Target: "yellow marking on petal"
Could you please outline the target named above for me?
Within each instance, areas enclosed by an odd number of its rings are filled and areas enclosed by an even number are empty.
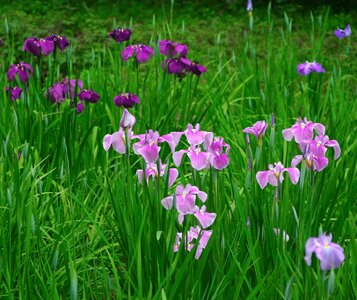
[[[300,125],[303,130],[306,126],[306,124],[305,123],[301,123],[301,125]]]
[[[185,198],[187,194],[184,192],[183,194],[182,192],[182,197]]]

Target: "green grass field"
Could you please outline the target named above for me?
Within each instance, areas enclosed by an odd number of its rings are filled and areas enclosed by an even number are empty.
[[[246,3],[232,11],[218,10],[169,2],[155,8],[142,4],[129,5],[124,9],[118,4],[109,5],[103,1],[91,6],[80,3],[51,5],[35,0],[2,5],[0,15],[4,24],[0,33],[3,44],[0,48],[0,183],[0,298],[13,299],[357,299],[357,133],[357,69],[356,12],[337,13],[325,7],[311,12],[302,7],[289,5],[254,7],[251,20],[245,8]],[[145,160],[127,144],[127,154],[120,154],[112,149],[104,151],[103,136],[118,131],[123,110],[113,104],[113,98],[121,92],[136,93],[142,102],[129,110],[136,118],[134,134],[142,134],[151,129],[162,135],[186,130],[188,124],[200,124],[201,129],[223,138],[230,146],[228,167],[219,171],[212,168],[196,171],[185,154],[179,169],[179,175],[173,186],[168,188],[168,173],[140,185],[136,171],[145,168]],[[341,156],[334,161],[332,148],[327,150],[328,166],[319,173],[298,165],[301,180],[294,186],[285,172],[285,180],[276,188],[270,185],[261,190],[256,179],[256,172],[268,169],[269,164],[281,161],[285,167],[290,167],[292,158],[301,153],[297,143],[283,140],[282,130],[291,127],[299,117],[323,124],[329,137],[340,144]],[[186,251],[183,241],[177,252],[173,251],[176,234],[200,223],[191,215],[187,215],[182,226],[178,223],[176,210],[167,211],[161,204],[161,199],[174,194],[178,184],[196,186],[207,195],[207,211],[218,214],[210,228],[212,235],[200,258],[195,260],[196,242],[192,251]],[[182,79],[163,70],[158,41],[165,39],[183,43],[189,47],[188,58],[207,67],[207,72],[200,77],[190,74]],[[309,267],[304,260],[306,240],[324,232],[332,234],[332,240],[344,249],[345,261],[336,269],[323,271],[315,254]],[[83,113],[76,113],[77,98],[53,105],[46,95],[48,88],[65,77],[82,80],[85,88],[94,90],[101,96],[98,104],[87,103]],[[26,37],[46,37],[54,33],[65,34],[71,45],[65,51],[38,58],[21,50]],[[29,63],[35,69],[27,87],[18,77],[10,84],[24,89],[20,99],[12,102],[4,88],[10,85],[6,75],[10,65],[22,61]],[[145,64],[137,64],[133,58],[122,61],[121,50],[132,43],[143,43],[153,48],[155,53]],[[260,143],[252,134],[248,145],[243,130],[261,119],[270,124]],[[299,76],[296,66],[307,60],[320,62],[327,72]],[[131,40],[121,45],[108,38],[108,32],[120,26],[132,28]],[[160,159],[174,169],[173,156],[167,144],[161,143]],[[352,35],[344,40],[334,36],[334,29],[351,24]],[[188,149],[187,140],[183,135],[176,150]],[[289,241],[285,241],[282,234],[275,236],[273,227],[289,234]],[[275,116],[275,124],[271,127],[271,114]]]

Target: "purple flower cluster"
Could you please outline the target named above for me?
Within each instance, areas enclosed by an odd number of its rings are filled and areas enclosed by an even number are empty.
[[[311,62],[305,61],[307,62],[298,65],[297,68],[298,75],[305,76],[311,73],[312,72],[320,73],[324,73],[325,71],[325,70],[321,65],[321,64],[316,62],[316,61],[309,63]]]
[[[195,256],[196,260],[200,257],[203,250],[206,246],[212,234],[212,230],[204,230],[213,224],[216,218],[216,213],[212,213],[206,212],[206,206],[202,204],[201,208],[196,205],[196,195],[204,204],[207,199],[207,194],[199,190],[198,187],[189,185],[184,186],[178,185],[176,189],[175,195],[169,196],[161,200],[163,207],[168,210],[171,210],[174,206],[178,213],[178,221],[181,226],[184,221],[185,216],[192,215],[196,218],[199,223],[199,226],[191,227],[189,232],[184,237],[185,249],[191,252],[195,245],[192,241],[200,236]],[[174,252],[178,251],[182,238],[182,233],[178,232],[176,237],[176,241],[174,245]]]
[[[19,76],[20,81],[25,82],[27,82],[32,75],[33,74],[33,70],[31,66],[30,65],[26,63],[21,61],[20,63],[10,65],[10,67],[7,73],[7,79],[12,82],[13,81],[15,80],[16,74]]]
[[[51,101],[52,103],[56,103],[60,104],[64,102],[68,98],[73,101],[75,97],[76,90],[79,89],[80,91],[78,94],[79,101],[76,108],[77,113],[81,113],[85,107],[84,102],[93,103],[97,103],[101,97],[96,92],[90,89],[83,89],[83,84],[82,80],[76,79],[69,79],[65,78],[62,82],[53,83],[55,84],[47,90],[47,96]]]
[[[24,51],[36,56],[40,56],[41,54],[48,55],[54,51],[56,46],[57,47],[62,51],[63,51],[69,46],[69,42],[66,38],[65,36],[58,35],[54,34],[45,38],[36,38],[32,37],[25,40],[23,47],[23,51]]]
[[[159,45],[160,53],[168,57],[165,61],[162,62],[162,68],[170,74],[176,74],[182,77],[191,72],[192,73],[198,76],[201,76],[201,74],[206,72],[206,68],[198,63],[196,62],[191,62],[186,56],[189,50],[187,45],[182,44],[168,40],[160,40]]]
[[[20,97],[22,93],[22,89],[19,87],[17,87],[11,88],[7,86],[5,89],[7,94],[11,93],[10,94],[11,100],[14,101],[18,99],[20,99]]]
[[[334,150],[334,159],[336,160],[340,157],[341,151],[339,144],[336,140],[329,140],[329,137],[325,135],[325,126],[319,123],[314,123],[304,118],[304,120],[300,119],[290,128],[283,130],[282,133],[285,140],[290,141],[294,139],[299,145],[300,150],[302,151],[302,155],[296,155],[292,160],[291,165],[294,167],[303,161],[310,170],[320,172],[328,165],[328,158],[326,157],[327,147],[332,147]],[[318,134],[314,138],[314,131]]]
[[[132,31],[131,30],[127,28],[123,28],[119,27],[118,29],[115,29],[109,33],[109,36],[114,39],[114,40],[120,44],[121,43],[129,40],[132,33]]]

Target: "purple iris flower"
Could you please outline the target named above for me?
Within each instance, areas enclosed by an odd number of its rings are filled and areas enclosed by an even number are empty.
[[[204,203],[207,199],[207,194],[199,190],[198,187],[187,184],[185,187],[181,185],[177,185],[175,196],[176,194],[176,208],[180,215],[179,216],[180,224],[182,224],[182,216],[189,214],[194,214],[195,210],[195,206],[196,196]],[[172,195],[161,200],[163,207],[168,210],[172,209],[174,201],[174,196]]]
[[[320,136],[316,136],[314,140],[304,140],[299,143],[300,147],[303,152],[306,146],[309,145],[310,149],[310,151],[314,153],[318,156],[325,156],[327,149],[326,147],[332,147],[334,150],[334,158],[335,160],[339,158],[341,154],[341,149],[338,142],[335,140],[329,140],[329,137],[326,135],[318,135]]]
[[[206,206],[204,205],[200,208],[197,206],[193,209],[194,215],[200,223],[202,227],[204,229],[212,225],[214,222],[216,218],[217,214],[215,213],[210,213],[206,212]]]
[[[20,79],[22,82],[26,82],[28,81],[30,76],[32,76],[33,72],[33,70],[29,64],[22,62],[19,63],[10,65],[10,67],[7,73],[7,77],[9,81],[14,81],[16,74],[18,74]]]
[[[190,252],[195,246],[194,241],[198,239],[199,237],[197,249],[195,255],[195,260],[199,259],[201,255],[203,250],[205,249],[212,234],[212,230],[201,230],[199,226],[195,227],[190,227],[190,229],[188,233],[182,238],[182,233],[177,233],[176,238],[176,240],[173,249],[174,252],[177,252],[183,238],[184,245],[184,249]]]
[[[85,89],[83,89],[78,95],[79,99],[83,101],[86,101],[92,103],[96,103],[98,102],[100,97],[99,94],[90,89],[89,90]]]
[[[188,68],[188,72],[191,72],[197,76],[200,77],[203,72],[204,74],[207,70],[206,67],[205,67],[201,65],[197,62],[191,62],[191,64]]]
[[[48,89],[47,93],[47,97],[54,103],[62,103],[68,98],[74,99],[75,92],[76,88],[76,84],[78,89],[82,89],[83,87],[83,83],[81,80],[75,79],[70,80],[66,78],[64,80],[60,82],[54,83],[54,85]]]
[[[297,71],[301,76],[305,76],[311,73],[311,72],[324,73],[325,71],[325,70],[321,65],[321,64],[316,62],[316,61],[309,63],[311,62],[306,61],[305,63],[300,64],[299,63],[297,67]]]
[[[332,243],[332,235],[326,235],[325,233],[317,237],[312,237],[307,240],[305,247],[305,260],[308,266],[311,266],[311,257],[314,252],[316,256],[320,261],[320,266],[322,270],[329,270],[337,268],[342,264],[345,258],[344,251],[342,247],[336,243]]]
[[[124,106],[125,108],[129,108],[133,107],[135,103],[138,104],[140,104],[140,100],[137,95],[129,93],[122,93],[114,97],[113,101],[115,104],[115,105],[119,107]]]
[[[177,55],[182,56],[186,56],[188,52],[188,48],[187,45],[182,44],[174,42],[167,40],[161,40],[160,42],[159,40],[159,45],[160,53],[170,58],[171,58]]]
[[[49,41],[53,42],[55,46],[56,46],[62,51],[64,51],[70,44],[66,37],[61,35],[54,34],[46,38],[47,41]]]
[[[294,138],[294,140],[298,143],[299,143],[304,140],[312,140],[313,138],[313,131],[315,130],[320,135],[324,135],[325,133],[325,128],[322,124],[318,123],[313,123],[312,121],[308,121],[306,117],[305,117],[303,121],[300,117],[297,121],[291,128],[285,129],[282,132],[283,136],[285,140],[290,141]]]
[[[85,107],[82,101],[78,102],[76,107],[76,111],[78,114],[82,113]]]
[[[212,134],[206,134],[204,144],[205,148],[208,152],[212,154],[210,157],[210,163],[214,169],[221,170],[227,167],[229,163],[229,159],[228,154],[230,150],[230,146],[223,141],[223,138],[219,137],[217,137],[213,138]],[[225,152],[223,152],[223,147],[225,148]]]
[[[350,36],[352,32],[351,31],[350,25],[347,25],[344,30],[339,28],[334,32],[336,37],[338,37],[340,39]]]
[[[119,27],[118,29],[115,29],[109,33],[109,36],[113,38],[116,42],[121,43],[129,40],[132,33],[132,31],[131,30],[127,28],[123,28]]]
[[[209,134],[213,136],[213,134],[205,131],[200,131],[200,124],[196,124],[195,127],[195,128],[190,124],[188,124],[187,128],[184,132],[185,135],[189,144],[192,146],[199,145],[203,143],[205,139],[206,134]]]
[[[180,57],[176,58],[170,58],[162,62],[162,69],[167,71],[170,74],[180,74],[184,73],[190,69],[191,65],[191,61],[184,57]]]
[[[158,143],[167,142],[170,147],[172,152],[174,151],[179,141],[178,135],[168,134],[160,137],[158,131],[149,130],[147,133],[134,136],[133,138],[137,138],[141,140],[133,145],[134,153],[140,155],[144,158],[147,163],[154,163],[158,159],[158,155],[161,148],[157,145]]]
[[[298,181],[300,176],[300,171],[296,167],[286,168],[280,163],[282,162],[277,162],[274,166],[270,164],[269,166],[269,170],[265,171],[261,171],[257,172],[256,177],[257,181],[262,189],[264,189],[268,183],[273,186],[278,186],[278,183],[281,183],[284,179],[283,174],[284,172],[288,172],[290,179],[291,180],[293,184],[297,184]]]
[[[122,58],[125,62],[126,61],[135,54],[136,58],[139,63],[144,63],[149,60],[150,56],[150,55],[154,55],[154,52],[152,48],[146,45],[140,44],[136,44],[138,45],[131,45],[126,47],[122,52]]]
[[[268,123],[267,123],[264,121],[257,121],[252,127],[248,127],[242,130],[245,133],[253,134],[260,141],[265,134],[265,133],[268,127]]]
[[[52,52],[54,51],[54,43],[52,40],[40,38],[29,38],[25,40],[23,47],[23,51],[29,52],[30,53],[36,56],[38,56],[42,53],[47,56],[48,55]]]
[[[6,93],[9,93],[10,92],[11,96],[11,100],[14,101],[20,98],[22,91],[23,90],[19,87],[15,87],[11,88],[11,91],[10,91],[10,87],[7,86],[5,90],[6,90]]]
[[[207,169],[210,167],[210,163],[212,160],[212,153],[202,151],[201,146],[199,145],[194,145],[196,146],[192,146],[187,150],[178,150],[180,151],[174,153],[173,156],[173,160],[176,166],[180,166],[184,154],[186,153],[190,160],[191,164],[192,167],[197,170],[201,170],[205,168]]]
[[[296,167],[300,162],[304,162],[308,168],[314,171],[320,172],[321,171],[327,166],[329,161],[328,160],[324,155],[319,155],[316,150],[316,148],[314,152],[314,149],[309,146],[311,145],[306,145],[303,151],[303,155],[297,155],[293,158],[291,163],[292,167]]]
[[[160,160],[160,172],[158,172],[157,164],[153,163],[150,163],[146,165],[145,173],[143,170],[138,170],[137,173],[138,179],[140,183],[142,183],[145,175],[145,177],[148,183],[150,176],[154,178],[160,176],[162,176],[161,177],[165,175],[167,165],[166,164],[162,164]],[[170,168],[168,174],[169,178],[168,183],[168,185],[170,188],[177,178],[179,174],[178,170],[175,168]]]

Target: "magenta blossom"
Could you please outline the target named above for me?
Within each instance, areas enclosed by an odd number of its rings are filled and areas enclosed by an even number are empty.
[[[126,47],[122,52],[122,57],[124,61],[126,61],[135,54],[136,58],[139,63],[144,63],[149,60],[150,56],[150,55],[154,55],[154,52],[152,48],[146,45],[140,44],[136,45],[131,45]]]
[[[320,136],[316,136],[314,140],[304,140],[299,143],[300,147],[304,152],[304,149],[308,144],[310,148],[310,152],[315,153],[315,155],[320,156],[325,156],[327,149],[326,147],[332,147],[334,150],[334,158],[335,160],[339,158],[341,154],[341,149],[338,142],[335,140],[329,140],[329,137],[326,135],[318,135]]]
[[[125,154],[126,152],[126,140],[125,131],[121,126],[119,130],[119,131],[115,132],[112,134],[107,134],[104,136],[103,143],[103,147],[107,152],[111,146],[113,149],[117,152],[121,154]],[[127,131],[127,137],[129,141],[131,140],[133,136],[133,132],[129,128]]]
[[[168,74],[181,74],[187,72],[185,71],[189,71],[191,65],[191,61],[184,57],[181,57],[177,58],[170,58],[162,62],[162,69],[166,70]]]
[[[261,171],[257,172],[256,177],[257,180],[261,188],[264,189],[268,183],[273,186],[276,186],[284,180],[283,174],[286,170],[287,171],[291,180],[293,184],[297,184],[298,180],[299,180],[300,172],[296,167],[286,168],[280,163],[282,162],[277,162],[279,163],[275,163],[275,166],[271,165],[269,165],[269,170],[265,171]]]
[[[186,56],[188,52],[188,48],[187,45],[182,44],[174,42],[167,40],[161,40],[160,42],[159,40],[159,45],[160,53],[163,55],[165,55],[170,58],[177,55],[182,56]]]
[[[153,163],[150,163],[146,165],[145,173],[143,170],[137,170],[137,174],[139,182],[142,183],[145,175],[145,177],[148,183],[150,176],[154,178],[155,177],[161,176],[161,177],[165,175],[166,169],[167,164],[162,164],[160,160],[160,173],[158,172],[158,168],[157,164]],[[168,174],[169,178],[168,181],[168,185],[170,188],[177,178],[179,174],[177,169],[175,168],[170,168]]]
[[[89,90],[85,89],[83,89],[78,95],[79,99],[83,101],[86,101],[92,103],[97,103],[99,101],[100,95],[94,91],[90,89]]]
[[[344,30],[339,28],[334,32],[336,37],[338,37],[340,39],[347,37],[349,37],[351,34],[351,30],[350,25],[347,25]]]
[[[20,79],[22,82],[26,82],[28,81],[30,76],[32,76],[33,72],[33,70],[29,64],[22,62],[21,62],[17,64],[12,64],[9,69],[7,73],[7,77],[9,81],[14,81],[16,74],[18,74]]]
[[[207,70],[206,67],[205,67],[201,65],[197,62],[191,62],[191,65],[189,66],[187,70],[192,73],[199,77],[200,77],[202,73],[206,73]]]
[[[184,187],[179,184],[176,189],[176,208],[179,214],[183,216],[189,214],[193,214],[195,206],[196,196],[197,195],[199,199],[203,202],[205,202],[207,198],[207,194],[199,190],[198,187],[188,184]],[[174,201],[174,196],[172,195],[161,200],[163,207],[168,210],[172,209]],[[179,218],[180,220],[180,215]]]
[[[308,168],[314,171],[320,172],[321,171],[327,166],[329,161],[328,160],[324,155],[320,156],[315,152],[312,152],[310,147],[309,145],[305,147],[303,155],[297,155],[293,158],[291,163],[292,167],[296,167],[300,162],[304,162]]]
[[[253,134],[260,141],[265,134],[265,133],[268,127],[268,123],[267,123],[264,121],[257,121],[252,127],[248,127],[244,129],[243,130],[244,133]]]
[[[122,106],[126,108],[130,108],[134,106],[136,104],[140,104],[140,101],[137,95],[129,93],[120,93],[120,94],[114,97],[113,101],[116,106],[120,107]]]
[[[227,167],[229,163],[229,159],[228,154],[230,150],[230,146],[223,141],[223,138],[219,137],[212,138],[212,134],[206,134],[204,144],[205,148],[208,152],[212,154],[210,157],[210,163],[213,168],[219,170],[221,170]],[[223,146],[225,149],[224,153],[223,151]]]
[[[213,137],[213,134],[205,131],[200,131],[200,124],[196,124],[194,129],[191,124],[188,124],[187,128],[184,132],[185,135],[189,144],[192,146],[199,145],[203,143],[205,139],[206,134],[211,134]]]
[[[132,114],[131,115],[127,109],[124,109],[120,123],[120,126],[125,129],[131,129],[134,125],[136,121],[136,119]]]
[[[192,167],[197,170],[201,170],[205,168],[208,169],[210,165],[212,154],[209,152],[203,152],[200,145],[195,145],[197,146],[192,146],[187,150],[178,150],[180,151],[174,153],[173,156],[173,160],[176,166],[180,166],[184,154],[186,153],[190,160]]]
[[[53,42],[56,47],[57,47],[62,51],[64,51],[70,44],[66,37],[61,35],[54,34],[50,36],[45,39]]]
[[[200,208],[197,206],[195,206],[194,211],[193,209],[194,215],[200,223],[202,227],[204,229],[212,225],[214,222],[216,218],[216,213],[210,213],[206,212],[206,206],[204,205]]]
[[[53,41],[49,39],[37,38],[29,38],[25,40],[23,47],[23,51],[24,51],[28,52],[36,56],[40,56],[42,52],[45,56],[49,55],[52,52],[54,51],[54,43]]]
[[[183,239],[185,245],[184,249],[190,252],[195,246],[194,241],[195,240],[199,239],[198,242],[197,249],[195,255],[195,259],[199,259],[201,255],[203,250],[205,249],[212,234],[212,230],[201,230],[198,226],[196,227],[190,227],[190,229],[187,233]],[[177,252],[181,243],[182,239],[182,233],[177,233],[176,238],[176,240],[173,249],[174,252]]]
[[[11,89],[10,91],[10,87],[7,86],[5,89],[6,93],[10,93],[11,97],[11,100],[14,101],[18,99],[20,99],[21,93],[22,93],[22,89],[19,87],[15,87],[11,88]]]
[[[54,83],[54,85],[47,90],[47,97],[54,103],[62,103],[68,98],[74,100],[74,99],[76,87],[77,84],[77,89],[82,89],[83,87],[83,82],[80,80],[76,79],[70,80],[66,77],[64,80],[60,82]]]
[[[311,73],[311,72],[324,73],[325,71],[325,70],[321,65],[321,64],[316,62],[316,61],[309,63],[311,62],[305,61],[307,62],[298,65],[297,68],[298,75],[305,76]]]
[[[115,29],[109,33],[109,36],[113,38],[116,42],[121,43],[129,40],[132,33],[130,29],[126,28],[122,28],[120,27],[117,29]]]
[[[332,235],[326,235],[325,233],[317,237],[313,237],[308,239],[305,246],[305,260],[308,266],[311,266],[311,258],[313,252],[316,256],[320,261],[320,266],[322,270],[329,270],[337,268],[342,264],[345,258],[344,251],[342,247],[336,243],[332,243]]]
[[[316,130],[316,132],[320,135],[324,135],[325,133],[325,128],[322,124],[318,123],[314,123],[310,121],[309,122],[305,116],[304,120],[303,121],[300,117],[297,121],[291,128],[285,129],[282,132],[283,136],[285,140],[290,141],[294,138],[294,140],[298,143],[299,143],[304,140],[312,140],[313,138],[313,131]]]
[[[82,101],[78,102],[76,107],[76,111],[78,114],[82,113],[85,107]]]

